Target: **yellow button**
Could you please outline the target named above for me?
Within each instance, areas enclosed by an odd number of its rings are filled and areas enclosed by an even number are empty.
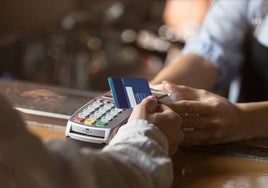
[[[95,122],[95,120],[93,119],[86,119],[84,122],[85,124],[90,125],[94,124]]]

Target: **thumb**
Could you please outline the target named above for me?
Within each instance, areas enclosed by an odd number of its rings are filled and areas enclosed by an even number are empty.
[[[172,93],[178,95],[178,99],[179,98],[183,100],[194,100],[198,99],[198,90],[193,88],[182,85],[177,85],[171,82],[167,81],[164,81],[162,82],[163,86],[167,92]]]
[[[149,96],[144,99],[143,98],[142,104],[145,108],[147,112],[152,112],[150,113],[154,112],[158,105],[158,104],[157,100],[155,96],[151,95],[152,96]]]

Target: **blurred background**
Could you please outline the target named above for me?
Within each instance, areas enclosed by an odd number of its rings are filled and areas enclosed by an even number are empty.
[[[5,79],[16,79],[84,90],[92,90],[105,91],[109,89],[107,81],[107,76],[145,77],[149,80],[162,69],[173,57],[178,55],[186,40],[196,34],[211,3],[209,0],[105,0],[0,0],[0,78]]]

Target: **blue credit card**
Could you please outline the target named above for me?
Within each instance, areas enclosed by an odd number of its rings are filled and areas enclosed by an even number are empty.
[[[145,98],[148,96],[152,95],[151,90],[148,83],[148,80],[144,78],[121,78],[109,77],[108,80],[109,85],[114,99],[115,105],[118,108],[132,108],[138,104]]]

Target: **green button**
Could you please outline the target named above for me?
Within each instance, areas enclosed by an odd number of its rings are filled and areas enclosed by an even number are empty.
[[[106,126],[107,124],[107,122],[103,121],[97,121],[96,124],[96,126]]]

